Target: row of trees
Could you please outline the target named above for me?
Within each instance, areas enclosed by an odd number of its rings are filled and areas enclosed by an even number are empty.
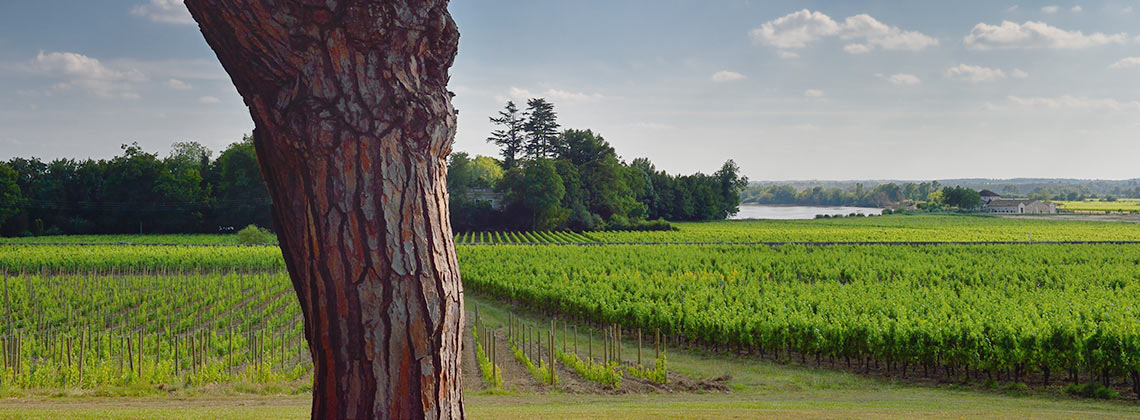
[[[612,146],[600,135],[590,130],[560,129],[553,104],[541,98],[528,99],[526,111],[520,111],[514,102],[507,102],[505,109],[489,119],[497,126],[487,141],[500,146],[500,159],[454,152],[449,162],[448,186],[451,198],[452,226],[457,231],[503,229],[531,230],[669,229],[669,225],[663,220],[686,221],[723,219],[737,212],[747,180],[733,161],[729,160],[715,174],[671,175],[657,169],[648,159],[640,158],[628,163],[621,160]]]
[[[644,157],[625,164],[603,137],[589,130],[561,130],[552,104],[543,99],[531,99],[522,113],[511,101],[494,121],[499,127],[488,140],[500,146],[502,159],[456,152],[449,159],[448,187],[451,199],[451,220],[455,231],[502,229],[533,230],[662,229],[670,226],[662,220],[686,221],[723,219],[735,213],[747,181],[731,159],[715,174],[671,175],[659,170]],[[228,232],[246,225],[272,226],[271,202],[259,168],[251,137],[246,136],[213,158],[213,152],[197,142],[176,142],[166,157],[146,152],[136,144],[123,145],[121,154],[107,160],[56,159],[47,163],[36,158],[16,158],[0,163],[0,234],[11,236],[64,234]]]
[[[143,151],[137,144],[123,145],[121,154],[108,160],[92,160],[58,159],[48,162],[35,158],[16,158],[0,163],[0,233],[6,236],[18,236],[52,234],[153,233],[187,233],[229,231],[250,224],[271,226],[270,200],[259,169],[251,138],[246,136],[242,141],[231,144],[214,159],[212,151],[197,142],[175,142],[169,155],[165,157]]]
[[[887,207],[906,207],[909,203],[926,210],[942,210],[950,208],[965,210],[973,210],[982,206],[982,201],[978,191],[963,186],[944,187],[937,181],[897,184],[893,183],[880,184],[868,189],[858,182],[853,189],[829,188],[818,186],[797,190],[793,185],[755,185],[747,187],[742,195],[744,203],[765,204],[790,204],[803,205]]]
[[[794,186],[785,184],[777,185],[752,185],[747,187],[742,195],[743,202],[755,204],[786,204],[840,206],[895,207],[907,200],[915,202],[927,201],[931,194],[942,189],[942,185],[937,181],[897,184],[893,183],[878,184],[872,188],[865,188],[862,183],[858,183],[852,188],[848,189],[833,187],[816,186],[799,190]]]

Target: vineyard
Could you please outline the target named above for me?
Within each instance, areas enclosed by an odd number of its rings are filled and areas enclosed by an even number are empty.
[[[477,343],[473,363],[484,368],[484,381],[501,389],[526,375],[533,382],[574,389],[574,380],[613,390],[668,382],[663,344],[742,353],[780,361],[903,378],[1061,386],[1097,382],[1140,396],[1140,244],[838,245],[834,246],[711,244],[556,246],[582,239],[567,232],[461,234],[459,241],[500,246],[459,246],[457,252],[467,291],[559,319],[558,324],[504,315],[504,323],[480,325],[469,333]],[[4,310],[0,312],[1,387],[33,389],[228,383],[304,383],[311,368],[301,331],[301,318],[278,247],[264,246],[204,246],[40,245],[0,244],[0,272],[4,277]],[[1024,229],[1060,239],[1127,238],[1136,233],[1133,225],[1054,222],[956,217],[876,218],[801,223],[741,222],[682,224],[675,234],[698,238],[723,230],[744,238],[786,235],[836,240],[855,232],[878,232],[894,241],[912,235],[952,238],[958,221],[981,220],[992,236]],[[612,235],[652,235],[656,232],[602,232],[581,238],[606,240]],[[620,353],[636,337],[636,359]],[[642,332],[648,353],[642,361]],[[519,366],[514,378],[502,374]]]
[[[586,234],[567,231],[532,231],[530,232],[469,232],[457,234],[455,238],[456,244],[461,245],[488,244],[544,244],[567,243],[580,243],[595,242]]]
[[[689,342],[791,358],[866,371],[884,369],[890,374],[1020,382],[1095,381],[1140,386],[1140,283],[1137,279],[1140,246],[1094,245],[1067,247],[1057,245],[888,247],[884,246],[786,247],[717,246],[632,246],[469,248],[459,254],[468,290],[599,323],[619,322],[634,327],[659,330]]]
[[[27,273],[5,278],[4,334],[0,344],[3,349],[3,384],[27,389],[120,387],[180,383],[188,385],[229,382],[267,383],[296,381],[312,369],[301,331],[301,314],[286,275],[224,271],[190,274],[124,270],[120,274],[96,275],[89,272],[40,274]]]
[[[1140,212],[1140,199],[1133,199],[1124,198],[1111,201],[1092,199],[1081,201],[1057,201],[1058,206],[1061,210],[1080,212]]]
[[[930,241],[938,242],[1024,241],[1140,241],[1140,225],[1120,223],[1017,219],[970,215],[919,215],[899,216],[885,216],[806,220],[747,220],[701,223],[675,223],[679,231],[621,232],[591,232],[590,237],[603,242],[829,242],[833,241],[888,242]]]
[[[786,242],[928,242],[1045,241],[1140,241],[1140,224],[1005,218],[977,215],[894,215],[885,216],[808,220],[747,220],[691,223],[675,223],[677,231],[608,231],[579,233],[567,231],[519,232],[463,232],[455,235],[457,245],[523,244],[640,243],[695,243]],[[94,235],[0,238],[0,243],[99,244],[138,244],[237,245],[237,235],[203,234],[182,235]]]

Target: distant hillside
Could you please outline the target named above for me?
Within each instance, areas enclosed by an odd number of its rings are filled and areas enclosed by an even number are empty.
[[[1004,195],[1021,196],[1037,195],[1051,197],[1073,194],[1087,197],[1095,195],[1111,195],[1119,197],[1140,198],[1140,178],[1120,180],[1080,179],[1066,178],[1024,178],[1002,179],[978,178],[960,178],[956,179],[937,179],[938,183],[945,186],[960,186],[978,190],[989,189]],[[883,180],[802,180],[780,181],[751,181],[750,186],[791,186],[798,190],[803,190],[818,187],[848,191],[855,191],[861,184],[864,189],[872,189],[880,185],[931,182],[927,180],[906,180],[887,179]]]

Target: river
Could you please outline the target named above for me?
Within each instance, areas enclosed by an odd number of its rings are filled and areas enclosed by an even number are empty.
[[[880,215],[883,209],[877,208],[837,206],[833,207],[825,206],[766,205],[759,205],[743,204],[739,206],[740,211],[729,219],[780,219],[784,220],[803,219],[813,219],[817,215],[847,215],[853,213],[857,213],[869,215]]]

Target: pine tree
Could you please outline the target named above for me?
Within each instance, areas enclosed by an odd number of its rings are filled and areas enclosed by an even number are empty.
[[[527,101],[528,108],[526,114],[527,120],[524,127],[527,133],[525,148],[525,155],[530,159],[551,158],[556,154],[559,135],[558,131],[559,125],[556,121],[557,116],[553,108],[553,104],[542,98],[532,98]]]
[[[517,160],[522,151],[524,138],[524,115],[520,115],[517,107],[512,101],[508,101],[503,111],[499,111],[499,118],[489,117],[490,122],[503,128],[493,131],[487,141],[498,145],[501,149],[504,169],[510,169],[517,166]]]

